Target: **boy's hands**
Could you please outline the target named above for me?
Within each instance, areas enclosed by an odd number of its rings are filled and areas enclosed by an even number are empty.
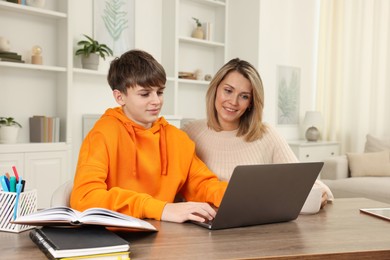
[[[161,219],[163,221],[167,221],[181,223],[190,220],[194,221],[203,222],[214,219],[217,210],[207,203],[199,202],[181,202],[179,203],[167,203],[164,208]]]

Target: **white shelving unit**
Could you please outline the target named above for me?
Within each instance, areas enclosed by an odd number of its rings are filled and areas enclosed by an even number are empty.
[[[67,180],[68,175],[71,141],[69,96],[70,98],[72,76],[71,69],[71,60],[68,54],[72,52],[69,35],[69,23],[68,19],[69,7],[68,0],[48,1],[45,8],[37,8],[6,2],[0,0],[0,35],[10,40],[11,51],[16,52],[22,56],[26,63],[0,62],[0,91],[1,95],[0,110],[0,116],[13,116],[22,126],[18,144],[0,144],[0,174],[7,172],[13,173],[11,167],[15,165],[26,182],[26,189],[38,189],[38,208],[49,207],[52,192],[57,186]],[[60,143],[29,143],[29,117],[34,115],[59,116],[61,121],[60,138]],[[43,65],[36,65],[30,63],[31,50],[34,45],[42,46]]]
[[[184,118],[204,118],[206,114],[205,111],[205,96],[209,82],[202,79],[207,74],[214,75],[217,71],[226,61],[226,43],[227,35],[226,31],[228,6],[228,0],[223,1],[203,0],[164,0],[163,5],[162,56],[162,63],[167,73],[168,79],[164,105],[163,114],[175,115]],[[195,24],[193,17],[197,18],[202,22],[208,22],[212,24],[212,31],[210,40],[192,38],[191,34]],[[178,79],[179,72],[194,72],[201,69],[202,78],[199,80]]]

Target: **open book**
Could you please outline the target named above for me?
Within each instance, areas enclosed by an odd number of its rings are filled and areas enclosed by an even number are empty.
[[[45,209],[34,213],[16,218],[12,223],[15,224],[22,224],[36,226],[46,226],[50,225],[54,226],[85,225],[98,225],[110,227],[128,228],[131,229],[151,231],[158,231],[155,227],[146,221],[110,210],[102,208],[91,208],[81,212],[65,206],[59,206]]]

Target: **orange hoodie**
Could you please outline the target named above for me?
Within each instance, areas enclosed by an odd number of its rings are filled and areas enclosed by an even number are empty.
[[[140,218],[148,218],[160,220],[164,206],[168,202],[173,202],[177,193],[181,193],[187,201],[194,201],[207,202],[219,206],[228,182],[220,182],[217,178],[195,154],[195,145],[184,132],[171,125],[162,117],[157,120],[150,129],[146,129],[127,118],[120,107],[117,108],[108,109],[105,113],[96,123],[83,142],[80,151],[70,203],[73,208],[81,211],[93,207],[102,207]]]

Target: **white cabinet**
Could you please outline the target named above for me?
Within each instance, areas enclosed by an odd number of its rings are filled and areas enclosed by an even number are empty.
[[[323,141],[313,142],[304,141],[298,140],[300,141],[290,141],[288,142],[291,148],[297,157],[299,161],[303,162],[307,162],[322,161],[326,158],[339,155],[340,146],[338,142]]]
[[[162,37],[162,64],[166,70],[168,79],[166,91],[164,95],[165,100],[162,114],[174,115],[186,118],[203,118],[206,116],[205,109],[205,96],[209,82],[203,79],[206,74],[213,76],[226,61],[226,41],[227,37],[226,28],[228,1],[215,0],[163,0]],[[198,18],[203,23],[210,23],[211,33],[210,39],[198,39],[190,37],[195,26],[195,22],[192,17]],[[198,80],[178,79],[179,72],[194,72],[198,70],[202,76]]]
[[[68,178],[67,174],[69,153],[70,149],[64,148],[62,143],[57,144],[34,144],[28,145],[24,144],[12,145],[4,145],[0,146],[8,151],[0,151],[0,170],[2,174],[9,173],[12,175],[12,166],[16,166],[19,174],[26,182],[26,190],[36,189],[38,196],[38,208],[45,208],[50,206],[51,195],[58,186],[65,182]]]
[[[10,51],[20,54],[26,63],[0,62],[0,116],[14,117],[23,127],[20,132],[17,144],[0,144],[0,174],[12,170],[12,165],[16,165],[23,177],[24,175],[28,183],[26,188],[38,188],[38,207],[47,207],[53,190],[69,177],[69,166],[71,135],[71,126],[69,101],[71,93],[72,71],[72,45],[70,41],[70,32],[68,15],[70,6],[68,0],[46,1],[45,8],[36,8],[4,1],[0,1],[0,35],[10,41]],[[34,115],[56,116],[60,118],[60,143],[29,143],[29,118]],[[31,50],[34,45],[39,45],[42,49],[43,65],[31,64]]]

